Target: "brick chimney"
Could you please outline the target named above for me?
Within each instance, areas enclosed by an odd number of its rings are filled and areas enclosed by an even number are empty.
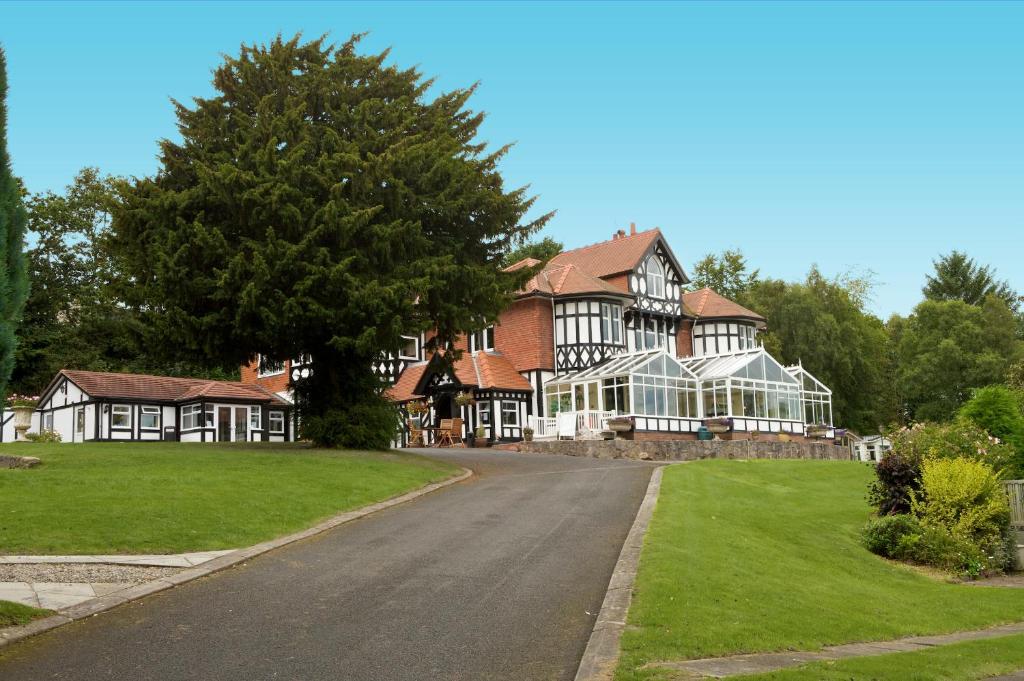
[[[631,221],[630,226],[630,234],[631,236],[636,235],[637,232],[636,227],[636,223]]]

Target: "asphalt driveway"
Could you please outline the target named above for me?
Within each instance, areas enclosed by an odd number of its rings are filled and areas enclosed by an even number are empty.
[[[478,475],[470,480],[259,557],[239,566],[0,650],[0,679],[7,681],[57,679],[256,681],[265,679],[386,681],[441,679],[572,679],[622,544],[644,494],[652,468],[650,464],[479,450],[443,450],[431,453],[473,469]]]

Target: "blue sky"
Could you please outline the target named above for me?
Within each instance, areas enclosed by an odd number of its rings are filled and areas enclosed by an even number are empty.
[[[391,46],[394,63],[418,66],[444,89],[482,83],[471,106],[488,112],[485,140],[518,143],[502,167],[509,185],[531,184],[541,211],[559,211],[545,231],[571,247],[606,238],[619,226],[661,227],[684,266],[710,251],[739,246],[765,275],[798,280],[814,262],[828,275],[870,268],[879,282],[872,308],[880,315],[910,312],[935,255],[958,247],[997,269],[1019,291],[1024,283],[1024,3],[565,3],[344,4],[340,3],[0,3],[0,37],[9,61],[9,143],[14,166],[31,190],[60,189],[86,164],[120,175],[150,175],[156,168],[156,139],[177,135],[169,99],[211,95],[210,74],[223,53],[234,53],[242,42],[266,42],[279,32],[344,38],[353,32],[370,31],[363,47],[372,52]]]

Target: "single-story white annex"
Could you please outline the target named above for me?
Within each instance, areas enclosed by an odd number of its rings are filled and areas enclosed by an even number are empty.
[[[53,431],[60,434],[62,442],[111,441],[173,441],[196,442],[271,441],[282,442],[295,440],[290,401],[258,385],[236,382],[117,373],[61,370],[40,397],[28,432]],[[7,410],[0,413],[0,442],[15,441],[13,412]]]

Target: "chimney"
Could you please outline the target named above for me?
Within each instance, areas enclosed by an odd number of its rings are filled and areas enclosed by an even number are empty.
[[[631,236],[636,235],[637,232],[636,227],[636,223],[631,221],[630,226],[630,234]]]

